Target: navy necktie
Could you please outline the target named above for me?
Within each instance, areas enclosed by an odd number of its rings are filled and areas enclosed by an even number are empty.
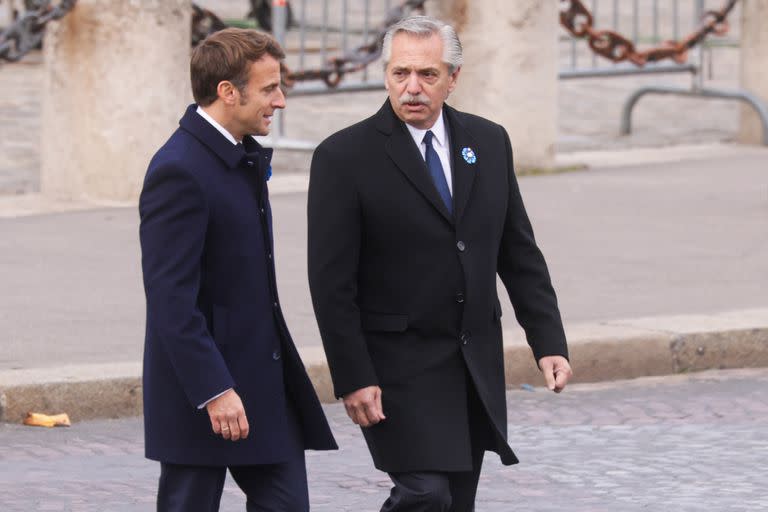
[[[449,213],[452,213],[452,200],[450,190],[448,186],[445,174],[440,160],[432,144],[432,140],[434,136],[433,132],[429,129],[424,136],[423,141],[426,147],[425,156],[426,164],[436,188],[447,208]]]

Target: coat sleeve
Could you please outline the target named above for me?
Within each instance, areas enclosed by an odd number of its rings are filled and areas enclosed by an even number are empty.
[[[378,385],[378,379],[369,354],[361,325],[360,312],[357,302],[357,279],[361,239],[361,210],[353,180],[346,176],[344,163],[332,158],[328,148],[322,145],[316,151],[312,160],[308,198],[308,275],[313,304],[337,397],[341,397],[349,393],[367,386]]]
[[[504,127],[500,127],[505,145],[509,195],[505,223],[497,263],[497,271],[508,293],[518,321],[525,331],[528,342],[532,349],[537,362],[542,357],[550,355],[561,355],[568,358],[567,344],[555,293],[553,289],[545,260],[535,241],[533,231],[524,206],[515,174],[511,144]]]
[[[165,165],[154,169],[147,177],[139,201],[141,250],[143,275],[147,306],[147,322],[148,340],[161,345],[154,350],[167,354],[176,376],[191,405],[196,407],[229,388],[235,385],[226,364],[209,331],[204,317],[197,304],[201,275],[201,263],[205,241],[208,212],[206,202],[200,186],[192,176],[175,165]]]

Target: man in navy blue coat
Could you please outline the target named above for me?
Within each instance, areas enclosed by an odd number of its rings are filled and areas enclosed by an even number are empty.
[[[247,510],[309,511],[304,449],[335,450],[336,444],[315,393],[287,329],[276,289],[271,216],[267,187],[272,150],[261,147],[251,135],[267,135],[273,111],[286,105],[280,86],[280,62],[285,53],[270,36],[251,30],[227,29],[209,37],[193,51],[191,63],[192,90],[196,103],[187,108],[179,128],[151,160],[140,199],[142,263],[147,304],[147,318],[143,373],[146,457],[162,462],[157,504],[158,511],[218,511],[227,468],[247,497]]]

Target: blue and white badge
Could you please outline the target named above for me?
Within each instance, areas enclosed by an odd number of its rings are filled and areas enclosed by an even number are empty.
[[[477,160],[476,154],[475,153],[473,149],[469,147],[464,147],[461,152],[462,156],[467,163],[470,164],[475,164]]]
[[[272,175],[272,168],[269,164],[265,174],[265,181],[269,181]]]

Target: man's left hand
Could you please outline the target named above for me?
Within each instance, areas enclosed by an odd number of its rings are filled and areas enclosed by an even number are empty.
[[[538,363],[544,375],[548,388],[556,393],[560,393],[565,387],[568,381],[573,374],[571,367],[567,359],[562,356],[557,355],[553,356],[546,356],[541,358]]]

